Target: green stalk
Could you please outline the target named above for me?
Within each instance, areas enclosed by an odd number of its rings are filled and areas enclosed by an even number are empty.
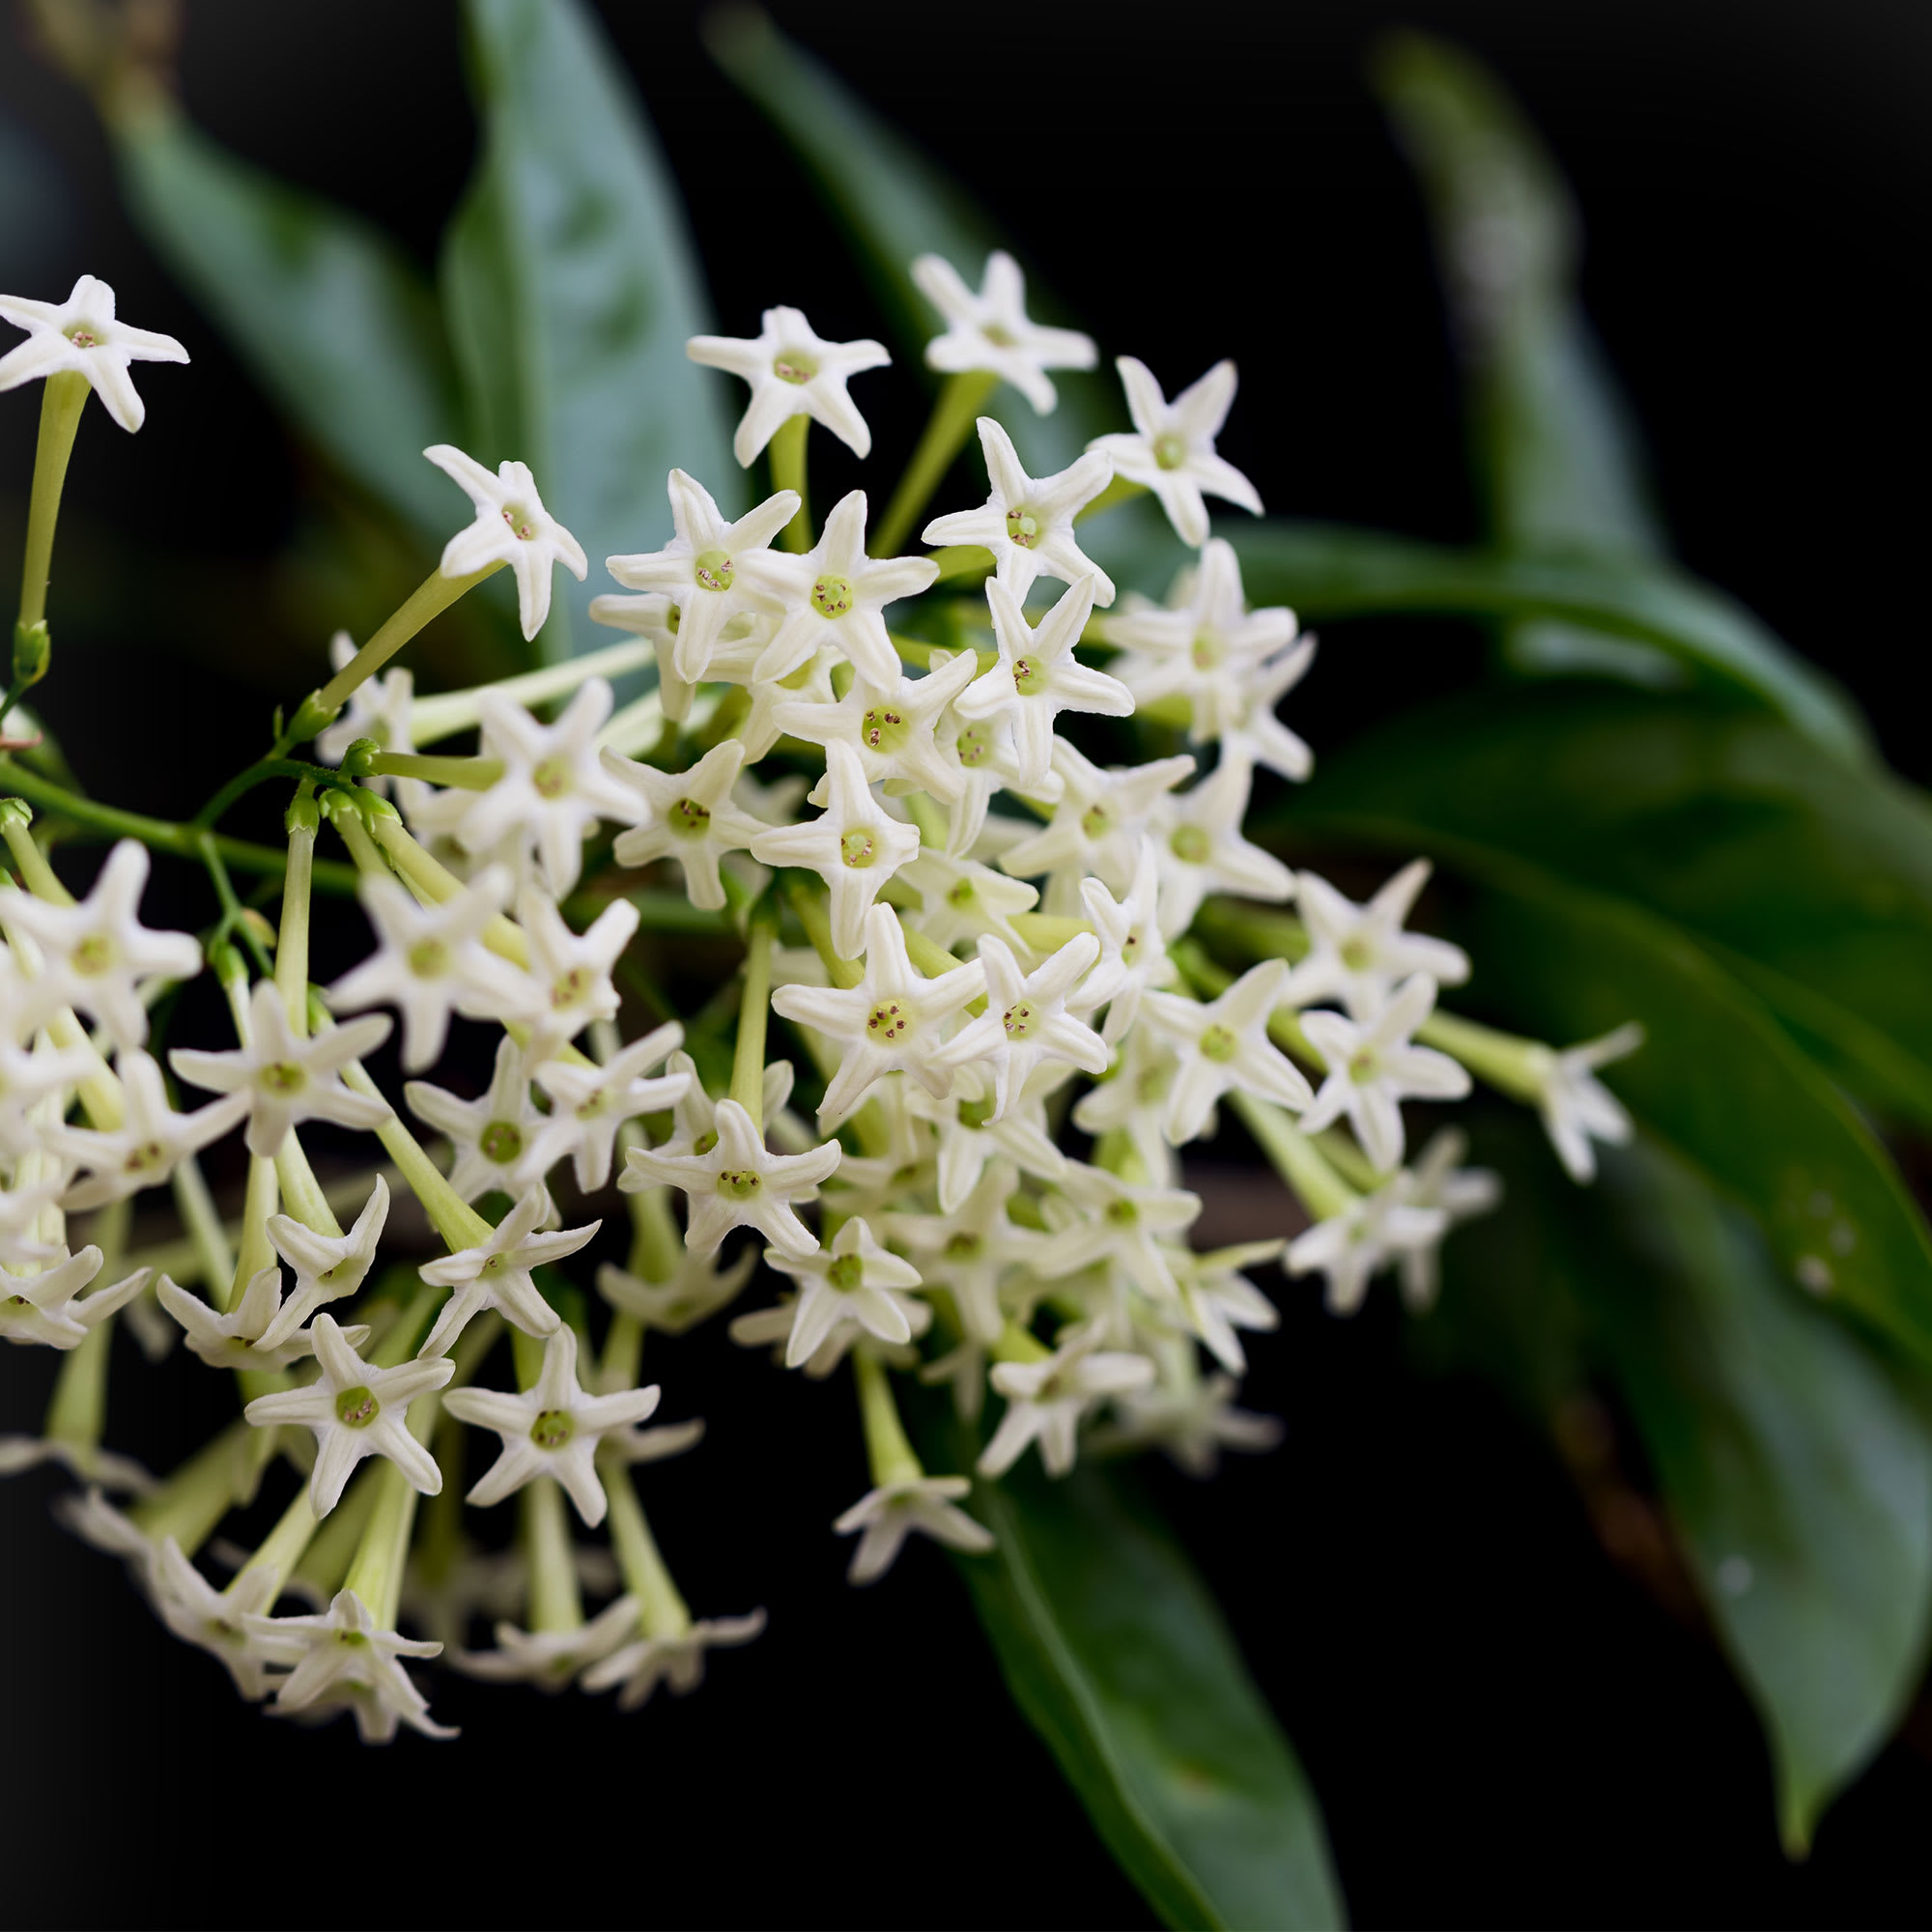
[[[675,1587],[650,1531],[629,1468],[618,1464],[606,1471],[605,1484],[610,1505],[609,1521],[613,1548],[628,1592],[639,1601],[641,1629],[648,1637],[678,1639],[691,1629],[690,1611]]]
[[[45,379],[27,526],[18,614],[19,627],[27,631],[44,622],[53,543],[65,479],[80,417],[92,388],[84,375],[64,370]]]
[[[1228,1096],[1262,1151],[1316,1220],[1324,1220],[1349,1210],[1359,1198],[1329,1163],[1313,1140],[1296,1127],[1282,1108],[1236,1090]]]
[[[811,418],[802,412],[787,419],[773,436],[767,448],[774,493],[789,489],[798,493],[801,507],[782,531],[781,540],[785,550],[797,554],[810,550],[807,466],[807,440]]]
[[[499,560],[463,577],[445,577],[440,569],[430,575],[340,671],[306,701],[297,721],[312,711],[332,718],[351,695],[381,668],[433,619],[459,600],[467,591],[503,566]]]
[[[523,1543],[530,1579],[528,1605],[529,1628],[533,1633],[563,1633],[580,1629],[583,1623],[582,1600],[577,1578],[575,1554],[562,1492],[554,1478],[539,1476],[525,1486],[521,1495]]]
[[[905,1433],[885,1367],[869,1350],[862,1347],[852,1351],[855,1379],[873,1486],[882,1489],[917,1482],[923,1477],[924,1470]]]
[[[594,675],[612,679],[654,663],[656,647],[645,639],[620,643],[552,666],[463,691],[437,695],[415,701],[409,716],[412,743],[420,748],[474,726],[480,722],[480,699],[487,692],[528,706],[570,694]]]
[[[758,1132],[763,1130],[763,1090],[775,921],[769,916],[754,918],[749,930],[729,1096],[745,1109]]]
[[[872,538],[873,554],[889,558],[896,554],[975,428],[976,421],[998,384],[998,375],[985,371],[970,371],[951,375],[940,391],[920,440]]]

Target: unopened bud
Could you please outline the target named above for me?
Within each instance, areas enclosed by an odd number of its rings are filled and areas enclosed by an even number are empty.
[[[284,824],[286,833],[292,838],[299,832],[314,836],[318,830],[321,820],[321,810],[314,797],[307,793],[300,793],[293,800],[285,814]]]
[[[277,927],[257,908],[244,908],[238,923],[246,926],[269,951],[272,952],[278,941]]]
[[[344,779],[360,780],[369,776],[374,758],[383,749],[376,739],[364,736],[355,740],[350,745],[340,760],[339,768]]]
[[[313,739],[334,719],[340,707],[327,707],[320,703],[321,694],[319,690],[310,694],[297,710],[287,728],[287,734],[290,744],[299,744]]]
[[[224,938],[206,949],[209,965],[216,978],[223,985],[247,984],[247,968],[239,951]]]
[[[30,625],[16,623],[14,632],[12,672],[14,683],[23,688],[36,683],[46,675],[51,654],[50,634],[45,620]]]
[[[24,829],[32,825],[34,818],[32,808],[25,800],[17,797],[0,798],[0,827],[17,826]]]

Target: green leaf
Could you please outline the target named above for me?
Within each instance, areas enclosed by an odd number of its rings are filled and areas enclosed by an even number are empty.
[[[581,0],[469,0],[466,11],[483,145],[478,171],[446,238],[441,280],[467,388],[474,455],[493,464],[510,456],[529,464],[548,507],[575,533],[592,561],[592,580],[582,585],[559,574],[543,654],[555,660],[598,639],[586,616],[606,554],[655,548],[668,526],[664,478],[674,465],[696,474],[729,511],[743,493],[724,425],[723,387],[685,357],[686,338],[708,327],[701,279],[667,166],[622,77],[621,66]]]
[[[1253,1683],[1205,1584],[1151,1510],[1123,1480],[1086,1467],[1058,1483],[1026,1468],[976,1491],[976,1507],[1000,1541],[994,1554],[959,1563],[1016,1702],[1048,1745],[1113,1855],[1167,1924],[1175,1926],[1313,1927],[1342,1925],[1346,1912],[1330,1865],[1319,1808],[1291,1748]]]
[[[1862,719],[1837,685],[1800,658],[1736,602],[1709,587],[1665,570],[1452,549],[1350,526],[1272,520],[1230,530],[1252,603],[1287,601],[1307,620],[1408,612],[1493,619],[1556,618],[1654,644],[1716,686],[1740,691],[1780,715],[1818,746],[1848,761],[1867,761],[1872,754]]]
[[[1324,811],[1383,813],[1517,854],[1596,888],[1638,902],[1681,924],[1748,983],[1852,1087],[1883,1106],[1932,1126],[1932,804],[1885,773],[1820,757],[1813,743],[1768,715],[1594,688],[1534,687],[1461,697],[1398,719],[1324,766],[1313,788]]]
[[[164,108],[118,123],[115,130],[127,202],[152,245],[192,294],[272,400],[334,465],[438,545],[463,519],[446,481],[421,457],[424,446],[451,437],[457,417],[449,355],[427,283],[395,244],[356,217],[244,163],[202,136],[176,111]]]

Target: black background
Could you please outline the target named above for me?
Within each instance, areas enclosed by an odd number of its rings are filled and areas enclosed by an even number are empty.
[[[1475,535],[1451,369],[1415,196],[1361,79],[1364,51],[1385,24],[1433,26],[1494,62],[1556,149],[1588,220],[1587,300],[1652,441],[1660,497],[1682,555],[1857,690],[1902,770],[1932,770],[1919,726],[1928,10],[1878,4],[1194,5],[777,8],[778,15],[987,201],[1107,349],[1139,353],[1172,387],[1233,353],[1244,386],[1223,445],[1277,512],[1367,522],[1452,540]],[[342,1731],[307,1736],[235,1704],[212,1663],[173,1643],[99,1560],[46,1524],[44,1477],[1,1489],[10,1919],[30,1922],[1105,1924],[1146,1921],[1005,1696],[952,1574],[922,1548],[878,1590],[847,1592],[828,1520],[864,1487],[846,1398],[703,1337],[657,1352],[669,1417],[707,1412],[713,1438],[646,1491],[668,1556],[698,1615],[768,1605],[772,1628],[692,1697],[637,1715],[438,1680],[437,1714],[467,1728],[462,1745],[363,1752]],[[1932,1765],[1896,1744],[1828,1819],[1807,1866],[1781,1860],[1760,1734],[1714,1648],[1604,1557],[1574,1492],[1541,1442],[1481,1387],[1416,1378],[1386,1300],[1343,1325],[1284,1286],[1284,1331],[1256,1347],[1250,1400],[1288,1418],[1285,1448],[1204,1487],[1158,1479],[1320,1790],[1358,1923],[1923,1923]],[[302,690],[334,616],[248,602],[294,527],[307,468],[117,210],[107,151],[83,101],[1,39],[0,286],[56,298],[83,269],[113,281],[128,318],[188,341],[196,367],[149,373],[149,427],[131,441],[90,419],[72,470],[62,557],[84,572],[45,708],[92,788],[163,812],[189,808],[256,743],[270,700]],[[453,7],[196,1],[181,61],[188,107],[217,139],[388,224],[427,261],[472,157]],[[750,333],[766,302],[798,301],[831,337],[878,326],[777,148],[711,67],[682,7],[604,8],[681,177],[724,330]],[[1470,674],[1476,645],[1451,627],[1338,627],[1293,721],[1321,751],[1389,705]],[[16,545],[36,406],[0,397],[0,526]],[[7,1427],[29,1425],[51,1365],[22,1354],[4,1363]],[[888,478],[919,418],[866,394]],[[252,689],[196,674],[210,640],[241,638]]]

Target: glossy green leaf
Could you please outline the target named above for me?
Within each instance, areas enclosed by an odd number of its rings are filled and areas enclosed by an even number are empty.
[[[1868,760],[1871,751],[1862,719],[1838,686],[1801,659],[1741,606],[1719,591],[1665,570],[1458,550],[1351,526],[1271,520],[1230,529],[1251,603],[1289,602],[1306,621],[1406,612],[1507,620],[1547,617],[1576,623],[1657,645],[1702,678],[1743,693],[1782,716],[1818,746],[1845,759]]]
[[[1060,1483],[1028,1468],[978,1490],[974,1506],[1000,1540],[996,1553],[959,1564],[1017,1704],[1048,1745],[1115,1858],[1170,1926],[1288,1927],[1340,1926],[1345,1917],[1316,1801],[1285,1738],[1250,1677],[1207,1588],[1164,1525],[1125,1481],[1086,1467]]]
[[[685,357],[686,338],[709,327],[698,270],[668,172],[623,77],[622,68],[582,0],[469,0],[466,12],[483,144],[479,169],[446,241],[441,281],[468,390],[473,454],[493,464],[511,456],[529,464],[548,507],[575,533],[591,560],[591,580],[581,585],[559,572],[551,620],[541,639],[547,658],[593,647],[604,636],[587,622],[588,600],[607,584],[601,563],[608,554],[655,549],[669,533],[664,478],[674,465],[696,474],[729,510],[742,498],[741,473],[730,455],[723,385]]]
[[[220,149],[171,109],[146,113],[116,128],[127,203],[147,237],[278,407],[335,466],[437,545],[464,520],[462,499],[421,455],[425,445],[452,437],[458,418],[449,355],[428,284],[394,243],[351,213],[290,186]]]
[[[1595,688],[1535,687],[1463,696],[1401,718],[1324,764],[1315,786],[1325,810],[1382,813],[1509,851],[1667,916],[1715,951],[1857,1092],[1928,1125],[1932,1119],[1932,804],[1885,773],[1821,757],[1812,742],[1765,714]]]

